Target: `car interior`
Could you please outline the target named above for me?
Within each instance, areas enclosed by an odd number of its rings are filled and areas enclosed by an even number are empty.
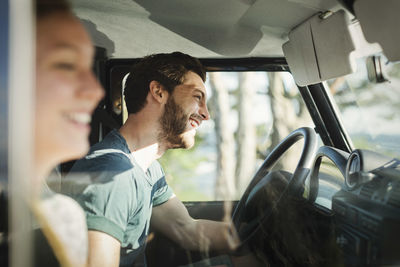
[[[206,0],[201,1],[167,0],[72,0],[73,10],[88,30],[96,47],[94,70],[106,93],[93,115],[90,144],[98,143],[110,130],[121,127],[127,116],[123,96],[124,81],[134,63],[146,55],[179,51],[199,58],[207,71],[208,104],[212,119],[202,125],[193,151],[169,152],[161,162],[166,172],[168,181],[193,218],[222,220],[228,216],[237,229],[242,244],[233,252],[210,251],[206,252],[187,251],[161,234],[151,230],[144,257],[133,266],[143,266],[143,258],[149,267],[183,266],[224,254],[243,260],[235,266],[252,266],[245,256],[250,254],[263,266],[400,266],[400,134],[400,77],[399,20],[400,0]],[[67,162],[60,165],[61,176],[48,182],[55,188],[74,162]],[[239,180],[238,170],[248,165],[251,170]],[[251,102],[243,104],[249,93],[253,96]],[[243,150],[251,150],[251,156]],[[253,129],[253,133],[242,129]]]
[[[96,143],[110,130],[121,126],[126,116],[122,95],[124,78],[138,58],[154,53],[180,51],[199,58],[206,68],[213,91],[208,104],[216,117],[223,117],[223,100],[218,94],[218,82],[229,86],[233,75],[252,74],[247,88],[256,87],[261,73],[266,73],[270,84],[274,73],[283,73],[295,84],[296,94],[309,118],[291,126],[291,130],[260,153],[257,169],[234,197],[184,201],[192,217],[220,220],[227,214],[226,200],[232,200],[233,209],[229,213],[243,243],[233,255],[239,257],[253,252],[267,266],[371,266],[400,264],[398,240],[400,231],[400,191],[399,146],[394,143],[393,152],[385,155],[353,140],[342,120],[339,100],[332,96],[335,83],[360,69],[366,69],[368,81],[384,85],[388,79],[381,68],[400,59],[400,51],[396,45],[400,42],[397,26],[399,21],[395,13],[400,7],[397,1],[350,0],[346,1],[326,0],[322,1],[304,0],[170,1],[136,0],[98,1],[74,0],[74,11],[88,29],[97,48],[95,70],[106,91],[106,97],[96,111],[92,125],[91,144]],[[146,255],[148,266],[179,266],[221,254],[217,252],[200,253],[187,251],[160,234],[153,232],[147,246]],[[292,167],[287,170],[283,164],[278,164],[293,146],[298,146],[296,155],[289,160]],[[255,116],[269,116],[268,112],[254,107]],[[294,215],[290,209],[295,207],[303,211]],[[67,172],[70,164],[62,164],[62,172]],[[226,79],[217,79],[218,75],[226,75]],[[394,119],[392,126],[399,128]]]

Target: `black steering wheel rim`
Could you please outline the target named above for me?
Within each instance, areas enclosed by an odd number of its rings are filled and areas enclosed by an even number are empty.
[[[236,207],[231,220],[238,231],[238,233],[242,243],[238,250],[239,252],[247,242],[257,231],[259,227],[255,227],[250,233],[246,233],[246,237],[241,233],[240,228],[242,222],[242,218],[249,198],[253,192],[252,191],[258,184],[265,183],[260,186],[266,186],[267,180],[267,175],[275,164],[289,148],[293,146],[297,142],[302,139],[304,139],[303,149],[295,170],[289,181],[289,184],[287,188],[290,192],[289,193],[295,196],[301,196],[304,182],[312,167],[315,153],[317,146],[317,137],[314,129],[308,127],[304,127],[296,130],[291,133],[277,145],[267,157],[249,184]],[[268,214],[264,216],[265,217],[269,216]],[[264,222],[265,218],[261,219]],[[257,222],[259,225],[260,221]]]

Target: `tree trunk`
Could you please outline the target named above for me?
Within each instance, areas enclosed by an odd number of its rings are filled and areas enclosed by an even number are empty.
[[[271,138],[271,144],[270,151],[291,132],[295,129],[298,124],[296,121],[298,119],[294,110],[293,103],[291,99],[285,97],[285,91],[283,82],[282,77],[279,72],[268,72],[269,83],[269,87],[268,94],[270,98],[272,116],[273,118],[273,122]],[[296,151],[290,151],[291,153],[286,154],[284,158],[277,163],[276,168],[279,169],[283,169],[293,171],[296,164],[298,160],[298,156]]]
[[[236,186],[238,189],[238,197],[242,194],[254,173],[256,158],[256,131],[252,116],[254,112],[252,109],[254,105],[253,104],[255,89],[251,83],[253,74],[244,72],[239,74],[239,79],[238,112],[238,128],[236,137],[237,151],[236,178]]]
[[[220,73],[214,72],[210,74],[210,82],[212,90],[214,105],[214,118],[217,141],[217,175],[215,191],[215,196],[216,200],[221,200],[232,199],[235,194],[234,174],[235,166],[235,146],[233,132],[229,122],[229,118],[230,108],[228,91],[221,79]]]

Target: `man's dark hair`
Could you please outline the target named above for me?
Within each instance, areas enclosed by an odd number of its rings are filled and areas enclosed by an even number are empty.
[[[132,67],[129,75],[126,81],[124,91],[125,100],[127,108],[129,114],[138,112],[146,105],[146,98],[149,91],[149,85],[151,81],[157,81],[164,86],[169,93],[173,92],[174,88],[184,82],[184,76],[190,71],[191,71],[199,75],[204,82],[206,78],[205,70],[199,60],[181,52],[174,52],[169,54],[163,53],[150,55],[145,57]]]
[[[69,2],[66,0],[35,0],[36,18],[38,20],[43,18],[54,13],[61,12],[71,12],[71,8]]]

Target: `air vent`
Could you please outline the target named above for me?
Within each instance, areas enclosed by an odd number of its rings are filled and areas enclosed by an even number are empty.
[[[375,191],[379,186],[379,183],[375,181],[372,181],[368,183],[363,185],[360,192],[360,196],[362,196],[366,198],[371,199],[372,196]]]
[[[400,186],[398,183],[397,186],[394,186],[393,189],[392,189],[387,203],[392,206],[396,208],[400,209]]]

